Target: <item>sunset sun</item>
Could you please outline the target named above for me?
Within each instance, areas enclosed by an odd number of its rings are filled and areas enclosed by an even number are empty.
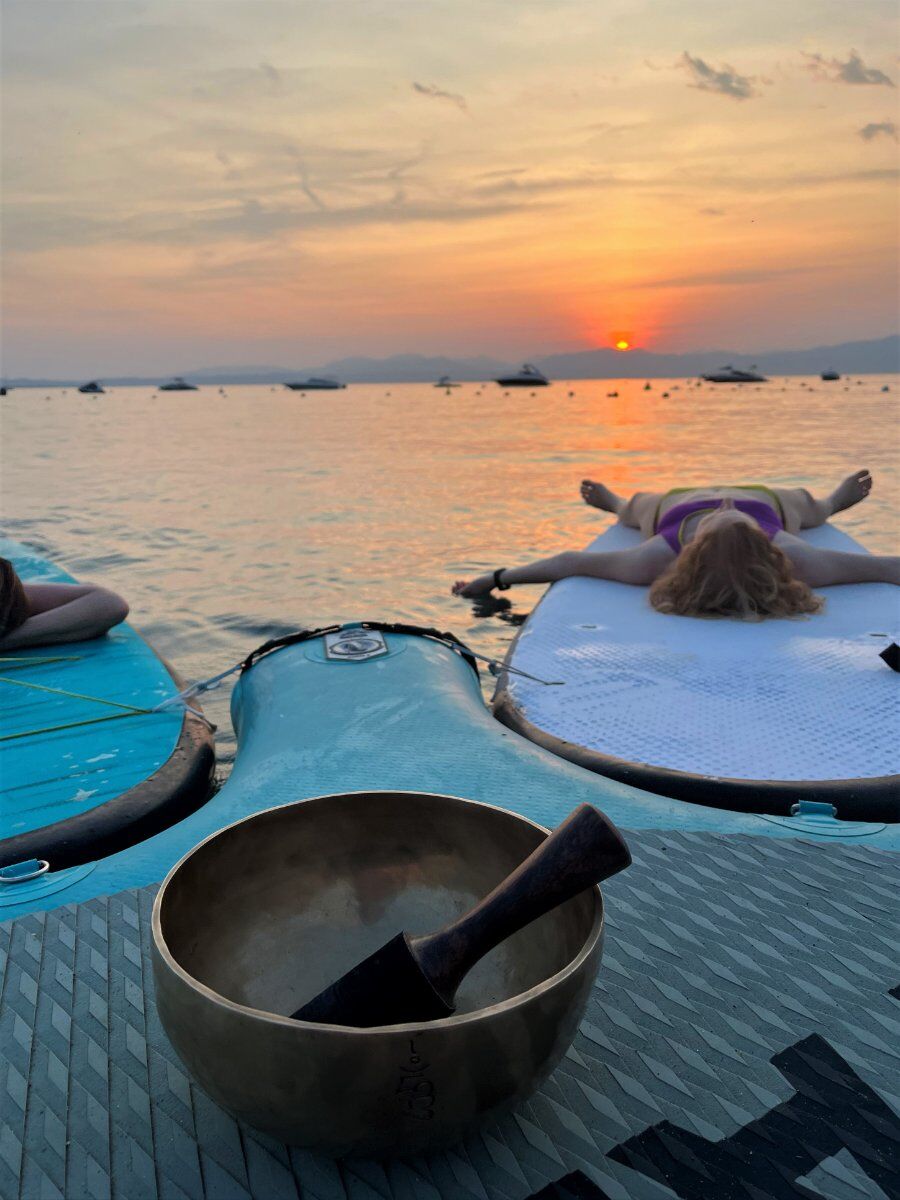
[[[626,351],[630,349],[630,342],[622,337],[621,339],[617,340],[615,344],[615,348],[620,351]]]

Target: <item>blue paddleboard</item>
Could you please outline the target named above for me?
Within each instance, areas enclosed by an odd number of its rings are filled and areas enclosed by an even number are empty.
[[[178,681],[150,646],[128,624],[120,624],[103,637],[83,642],[0,652],[0,866],[31,858],[48,861],[51,871],[102,857],[149,835],[196,808],[207,797],[213,765],[212,736],[204,722],[186,712],[181,704],[158,713],[147,712],[179,691]],[[0,555],[11,560],[24,581],[72,583],[71,577],[29,547],[0,538]]]

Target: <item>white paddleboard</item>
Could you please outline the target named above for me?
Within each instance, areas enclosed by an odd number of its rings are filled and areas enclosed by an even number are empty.
[[[785,812],[800,798],[836,803],[840,815],[900,820],[900,679],[878,655],[892,641],[900,641],[900,588],[887,584],[859,584],[820,589],[827,601],[823,612],[807,618],[752,622],[687,618],[660,614],[649,606],[647,589],[577,576],[553,584],[519,632],[506,663],[543,680],[562,680],[563,686],[547,686],[504,671],[493,702],[497,717],[551,750],[594,770],[668,796],[748,811]],[[802,534],[814,546],[862,553],[866,550],[841,530],[827,525]],[[590,550],[613,550],[639,543],[639,533],[615,524],[590,544]]]

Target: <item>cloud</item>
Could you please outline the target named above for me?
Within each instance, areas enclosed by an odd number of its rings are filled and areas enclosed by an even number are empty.
[[[689,86],[702,90],[718,93],[742,100],[754,97],[759,94],[753,89],[753,77],[743,76],[737,73],[733,68],[726,64],[719,71],[712,67],[699,57],[693,57],[686,50],[677,64],[687,70],[693,81]]]
[[[282,80],[280,72],[269,62],[264,61],[259,64],[260,70],[270,84],[273,91],[281,93],[282,88]]]
[[[471,194],[480,198],[509,195],[524,197],[549,193],[588,190],[612,186],[619,186],[623,182],[610,175],[588,175],[584,174],[538,178],[522,178],[520,172],[511,172],[509,176],[490,183],[481,184],[472,189]]]
[[[632,131],[647,124],[647,122],[636,122],[615,124],[608,122],[601,122],[589,125],[584,128],[586,132],[594,134],[618,134]]]
[[[858,135],[865,140],[869,141],[881,134],[898,141],[898,128],[896,123],[892,121],[883,121],[885,122],[870,123],[858,130]]]
[[[720,208],[712,207],[706,207],[699,210],[701,215],[712,216],[721,216],[725,215],[725,210]]]
[[[712,287],[752,286],[769,282],[782,277],[795,275],[800,271],[806,273],[822,271],[825,267],[808,266],[800,267],[795,264],[791,266],[755,269],[743,269],[703,272],[683,276],[646,280],[634,282],[630,286],[636,289],[672,288],[674,289]]]
[[[407,200],[406,179],[406,174],[427,160],[429,149],[426,142],[419,153],[396,164],[386,171],[385,180],[395,188],[389,202],[394,207],[405,204]]]
[[[319,210],[324,210],[328,209],[328,205],[313,189],[308,180],[308,175],[306,167],[302,162],[298,162],[297,169],[297,173],[301,181],[300,185],[303,192]]]
[[[116,220],[98,218],[95,213],[66,213],[48,205],[42,209],[32,205],[10,212],[5,219],[6,239],[16,247],[16,254],[118,243],[199,247],[220,241],[237,242],[282,242],[285,236],[314,230],[339,231],[378,225],[422,224],[465,224],[502,217],[508,217],[538,207],[513,200],[480,202],[424,201],[398,203],[396,196],[384,200],[349,204],[339,207],[298,208],[292,205],[265,205],[256,197],[212,205],[186,213],[183,209],[161,209]]]
[[[485,179],[502,178],[504,179],[509,177],[525,175],[527,172],[527,168],[503,168],[486,171],[481,172],[478,177]]]
[[[340,208],[298,210],[290,208],[266,209],[254,202],[232,206],[230,211],[218,211],[205,215],[198,214],[186,222],[182,219],[152,235],[145,235],[141,240],[177,244],[195,244],[224,237],[240,240],[269,240],[285,234],[315,229],[336,230],[383,224],[432,223],[436,224],[477,222],[522,211],[522,205],[513,203],[474,204],[433,203],[423,202],[398,206],[391,198],[385,202],[356,204]]]
[[[469,110],[465,99],[462,95],[448,92],[440,89],[433,85],[424,85],[414,81],[411,86],[418,94],[437,99],[446,100],[457,106],[464,113],[469,114]]]
[[[808,66],[819,78],[852,84],[882,85],[894,88],[894,82],[880,69],[866,67],[857,51],[851,49],[848,60],[844,62],[836,58],[826,59],[823,55],[805,53],[805,57],[810,60]]]
[[[863,185],[896,184],[900,175],[897,167],[880,168],[822,173],[791,171],[781,174],[763,174],[760,169],[750,170],[745,174],[732,171],[722,174],[713,174],[697,169],[690,180],[691,189],[698,193],[716,194],[736,192],[741,195],[748,193],[768,194],[782,200],[788,195],[808,189]],[[641,181],[629,180],[629,187],[680,186],[680,191],[685,192],[685,180],[677,175],[670,175],[656,179],[647,178]]]

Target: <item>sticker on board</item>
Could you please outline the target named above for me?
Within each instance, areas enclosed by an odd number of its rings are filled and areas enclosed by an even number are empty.
[[[358,662],[388,654],[388,648],[382,632],[357,629],[344,629],[337,633],[325,635],[325,655],[327,660]]]

